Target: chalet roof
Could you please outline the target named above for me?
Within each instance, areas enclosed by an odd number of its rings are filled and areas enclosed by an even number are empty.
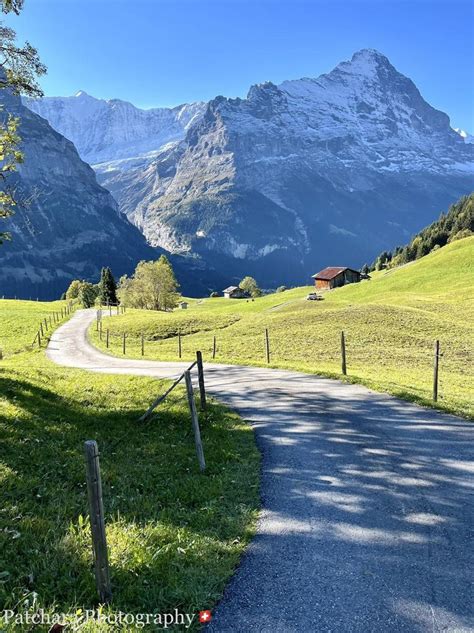
[[[353,272],[358,273],[360,272],[348,267],[327,267],[311,277],[315,278],[313,279],[329,280],[333,279],[341,273],[347,270],[351,270]]]
[[[230,286],[223,290],[224,293],[229,293],[239,289],[239,286]]]

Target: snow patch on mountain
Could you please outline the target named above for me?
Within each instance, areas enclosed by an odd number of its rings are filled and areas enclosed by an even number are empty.
[[[44,97],[40,99],[25,98],[24,103],[33,111],[49,121],[54,128],[75,144],[82,158],[92,165],[120,160],[132,161],[139,158],[149,162],[160,149],[168,143],[183,140],[188,129],[202,117],[206,104],[199,102],[177,106],[173,108],[153,108],[146,110],[138,108],[128,102],[117,99],[106,100],[94,98],[82,90],[70,97]],[[131,163],[123,163],[123,167],[127,168]]]
[[[472,144],[474,143],[474,136],[468,133],[460,128],[454,128],[454,131],[463,139],[465,143]]]

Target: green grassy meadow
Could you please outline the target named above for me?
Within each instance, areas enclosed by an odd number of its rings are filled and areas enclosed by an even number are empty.
[[[128,309],[124,315],[108,317],[104,312],[102,340],[93,325],[89,334],[95,345],[110,354],[122,355],[122,333],[127,334],[126,355],[141,358],[141,333],[145,338],[145,359],[176,360],[178,356],[178,332],[182,332],[182,359],[193,360],[196,350],[201,349],[206,361],[212,361],[213,337],[217,340],[216,362],[266,365],[264,330],[268,327],[271,350],[271,366],[298,370],[341,378],[340,333],[344,329],[347,346],[348,379],[431,407],[433,371],[434,341],[439,338],[441,347],[439,395],[438,408],[468,417],[474,417],[474,236],[449,244],[425,257],[400,268],[373,274],[372,280],[326,292],[323,301],[305,301],[310,287],[298,288],[262,297],[253,301],[218,298],[189,299],[189,309],[166,313]],[[110,330],[110,347],[106,350],[105,331]]]
[[[6,609],[34,613],[43,608],[49,613],[82,613],[97,606],[89,525],[83,442],[95,438],[99,445],[114,602],[103,613],[131,612],[148,613],[179,611],[194,614],[199,610],[209,608],[217,601],[253,531],[259,500],[259,456],[251,429],[237,416],[215,402],[199,417],[208,470],[200,474],[195,451],[191,425],[183,389],[178,387],[150,421],[140,425],[136,421],[157,394],[165,390],[167,383],[152,378],[101,375],[55,366],[45,358],[44,349],[30,348],[40,320],[66,304],[1,300],[0,305],[0,345],[4,358],[0,362],[0,612]],[[81,625],[80,631],[116,631],[118,627],[101,624]],[[30,631],[32,626],[0,625],[1,631]],[[200,628],[195,618],[192,629]]]

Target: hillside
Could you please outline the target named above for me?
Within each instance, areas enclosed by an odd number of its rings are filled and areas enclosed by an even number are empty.
[[[373,266],[378,269],[384,267],[392,268],[423,257],[434,249],[445,245],[451,241],[474,234],[474,193],[462,198],[450,207],[447,213],[441,214],[440,218],[422,230],[405,247],[398,247],[393,251],[381,253]]]
[[[124,316],[104,318],[104,327],[110,329],[111,353],[121,354],[121,334],[127,332],[127,354],[140,357],[140,333],[145,333],[145,358],[176,359],[178,347],[177,337],[179,330],[182,335],[183,358],[192,359],[196,349],[201,349],[207,361],[212,360],[213,336],[217,339],[216,361],[249,364],[265,364],[264,329],[269,329],[272,366],[296,369],[340,377],[340,331],[346,332],[349,379],[430,405],[432,382],[433,348],[435,339],[441,340],[440,407],[464,415],[474,415],[474,356],[473,352],[474,332],[474,236],[450,244],[417,261],[397,269],[374,274],[372,280],[327,292],[322,302],[306,302],[305,297],[310,288],[299,288],[263,297],[254,301],[217,299],[190,300],[190,309],[167,314],[129,309]],[[105,344],[93,329],[91,335],[95,343],[105,350]]]

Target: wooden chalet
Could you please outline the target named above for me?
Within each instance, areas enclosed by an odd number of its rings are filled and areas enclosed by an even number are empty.
[[[247,298],[248,294],[238,286],[229,286],[229,287],[223,290],[224,297],[227,298]]]
[[[330,289],[342,286],[351,283],[356,283],[361,281],[362,275],[359,271],[346,267],[327,267],[311,277],[315,280],[315,289]]]

